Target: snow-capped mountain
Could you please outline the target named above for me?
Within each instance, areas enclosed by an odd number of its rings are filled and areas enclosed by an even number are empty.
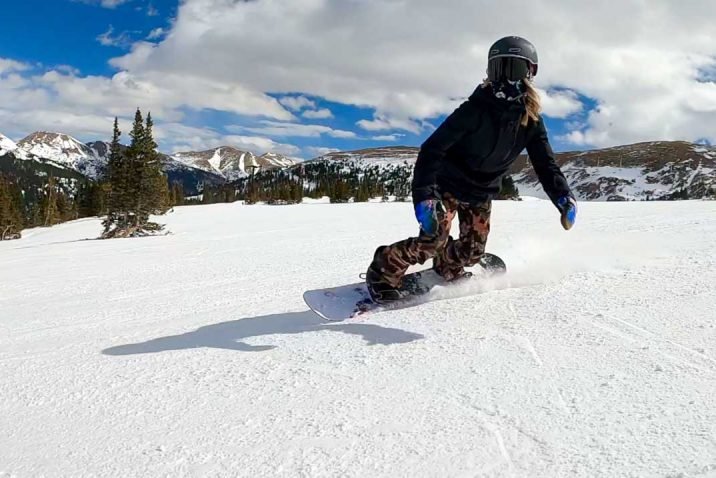
[[[4,152],[11,152],[17,149],[18,148],[16,143],[5,136],[1,133],[0,134],[0,149]]]
[[[269,169],[290,167],[296,165],[297,161],[277,153],[273,153],[269,152],[262,155],[256,158],[257,163],[259,168],[264,170]]]
[[[79,172],[92,179],[96,179],[101,175],[106,163],[106,156],[98,156],[95,150],[86,144],[66,134],[50,132],[35,132],[20,141],[17,145],[20,149],[33,156],[50,160],[54,162]]]
[[[27,155],[24,151],[20,149],[16,143],[9,138],[0,133],[0,155],[3,155],[7,153],[13,153],[13,155],[19,159],[27,159]]]
[[[181,184],[186,195],[195,195],[199,193],[205,184],[209,184],[213,186],[217,186],[224,183],[224,179],[220,176],[212,172],[208,172],[198,168],[183,163],[163,153],[159,153],[163,171],[168,177],[169,184],[177,183]],[[99,162],[103,168],[108,162],[109,154],[111,143],[103,141],[96,141],[87,144]],[[120,145],[121,150],[127,149],[125,145]]]
[[[263,170],[293,166],[296,162],[279,154],[269,153],[257,157],[254,153],[242,150],[229,146],[222,146],[208,150],[196,152],[179,152],[172,155],[173,159],[193,167],[217,174],[230,181],[246,177],[252,169]]]
[[[229,180],[233,180],[245,176],[251,167],[258,167],[256,160],[256,156],[252,153],[228,146],[224,146],[208,150],[196,152],[179,152],[172,155],[172,158],[189,166],[219,175]]]

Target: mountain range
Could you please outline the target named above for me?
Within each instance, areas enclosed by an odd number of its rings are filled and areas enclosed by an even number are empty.
[[[716,148],[682,141],[656,141],[588,151],[556,153],[556,159],[578,199],[596,201],[664,199],[685,190],[690,198],[712,197],[716,189]],[[331,153],[312,160],[310,162],[338,162],[351,169],[364,169],[378,167],[387,171],[399,169],[413,170],[419,149],[410,147],[383,147],[349,152]],[[522,195],[546,198],[527,156],[522,154],[513,164],[509,172]]]
[[[258,171],[295,165],[296,161],[274,153],[267,153],[260,156],[228,146],[224,146],[207,151],[178,153],[174,155],[161,154],[163,169],[168,176],[170,183],[177,182],[181,183],[187,195],[198,195],[206,184],[217,186],[247,176],[253,168]],[[109,143],[100,141],[84,143],[73,137],[66,134],[53,132],[35,132],[16,143],[0,133],[0,158],[6,155],[16,159],[42,164],[49,164],[56,168],[64,169],[76,172],[92,180],[98,180],[106,170],[109,154]],[[24,165],[25,171],[29,165]]]
[[[596,201],[661,199],[685,190],[689,197],[703,197],[713,193],[716,188],[716,148],[680,141],[665,142],[656,141],[589,151],[557,153],[557,161],[579,199]],[[369,169],[393,173],[399,169],[410,175],[420,149],[413,147],[396,146],[330,153],[302,163],[275,153],[258,154],[228,146],[222,146],[202,151],[189,151],[160,156],[163,167],[171,182],[181,182],[187,195],[198,194],[206,184],[216,186],[243,179],[253,172],[297,168],[303,164],[328,163],[344,166],[346,170],[359,171]],[[36,132],[16,143],[0,133],[0,162],[6,157],[16,160],[29,161],[48,167],[70,170],[95,181],[102,175],[107,165],[109,144],[105,142],[84,143],[66,134],[49,132]],[[534,171],[525,154],[514,163],[510,172],[522,195],[544,196]],[[13,169],[6,163],[3,170]]]

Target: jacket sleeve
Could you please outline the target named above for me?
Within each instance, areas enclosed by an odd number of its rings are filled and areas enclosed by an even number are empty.
[[[543,188],[550,199],[556,205],[559,198],[566,195],[574,197],[569,187],[565,177],[555,160],[555,155],[549,143],[546,129],[542,118],[540,117],[538,123],[534,126],[535,130],[527,146],[528,155]]]
[[[421,146],[415,166],[412,188],[413,200],[416,204],[424,200],[439,197],[436,186],[436,175],[448,149],[470,131],[476,129],[480,114],[480,109],[468,99],[460,105],[430,136]]]

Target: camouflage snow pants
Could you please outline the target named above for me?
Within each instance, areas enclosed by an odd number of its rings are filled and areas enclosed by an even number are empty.
[[[460,276],[466,267],[475,265],[485,252],[485,247],[490,229],[491,201],[474,206],[460,202],[450,195],[446,193],[443,198],[446,213],[439,218],[438,234],[431,236],[427,235],[421,230],[419,236],[407,239],[388,246],[379,247],[370,268],[381,273],[382,279],[393,287],[398,287],[401,279],[411,265],[422,264],[432,257],[433,269],[448,281]],[[451,224],[456,214],[459,219],[459,238],[455,241],[450,235]]]

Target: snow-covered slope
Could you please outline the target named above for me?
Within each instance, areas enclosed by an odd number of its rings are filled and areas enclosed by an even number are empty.
[[[495,203],[489,249],[508,261],[507,277],[475,288],[483,293],[337,323],[325,323],[308,311],[300,296],[307,289],[356,282],[376,247],[416,233],[411,204],[298,205],[285,207],[226,205],[178,208],[163,220],[174,234],[164,237],[109,241],[80,241],[100,234],[98,219],[24,232],[24,239],[0,244],[0,473],[9,476],[344,476],[348,477],[507,476],[525,477],[712,476],[716,470],[716,326],[714,318],[716,263],[716,202],[583,203],[576,228],[563,232],[552,204],[542,201]]]
[[[0,154],[6,152],[10,152],[14,151],[18,148],[16,143],[0,133]]]
[[[227,146],[197,152],[179,152],[172,155],[173,159],[193,167],[217,174],[231,181],[247,176],[253,167],[261,170],[286,167],[294,165],[295,161],[274,153],[267,153],[258,157],[254,153]]]
[[[13,153],[14,156],[19,159],[27,159],[27,155],[24,151],[20,149],[16,143],[9,138],[0,133],[0,156],[4,155],[8,153]]]
[[[19,148],[31,155],[50,160],[55,163],[60,164],[79,172],[93,179],[98,179],[106,165],[106,157],[99,157],[94,150],[84,143],[66,134],[49,132],[35,132],[23,139],[18,144]]]
[[[350,166],[362,168],[375,166],[388,167],[401,166],[407,164],[414,165],[418,155],[419,149],[412,147],[394,146],[396,147],[369,148],[361,150],[337,152],[329,153],[311,160],[312,161],[321,161],[338,162]]]
[[[296,161],[283,155],[276,153],[272,153],[268,152],[256,158],[256,161],[260,169],[264,169],[283,168],[292,166],[296,164]]]

